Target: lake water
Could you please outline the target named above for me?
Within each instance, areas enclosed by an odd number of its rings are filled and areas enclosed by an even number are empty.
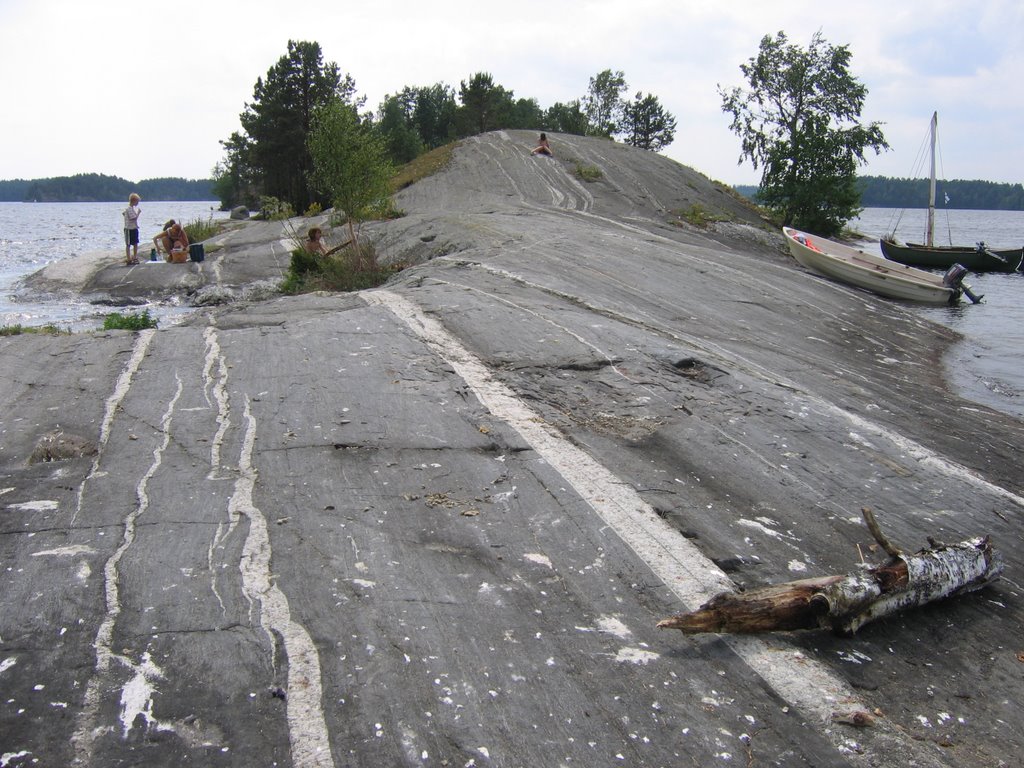
[[[949,376],[955,387],[969,398],[1019,417],[1024,417],[1024,274],[972,273],[965,280],[977,294],[984,294],[984,302],[975,306],[965,301],[953,307],[915,307],[914,311],[961,333],[965,338],[946,359]],[[954,245],[973,245],[982,240],[990,247],[1012,248],[1024,246],[1024,211],[978,211],[954,210],[936,213],[935,241],[938,246],[950,244],[949,231]],[[926,216],[924,209],[901,212],[897,209],[868,208],[848,226],[871,238],[857,245],[881,256],[878,238],[890,232],[898,219],[897,238],[904,242],[923,242]]]
[[[54,261],[93,252],[124,253],[121,212],[126,203],[0,203],[0,325],[36,326],[52,323],[78,331],[100,327],[109,308],[97,307],[73,297],[38,297],[18,290],[19,280]],[[955,307],[911,307],[914,311],[960,332],[967,340],[954,349],[946,361],[953,384],[969,398],[1024,418],[1024,285],[1024,274],[972,274],[966,279],[977,293],[986,295],[983,303],[974,307],[967,302]],[[1024,244],[1024,212],[994,211],[950,211],[948,221],[939,213],[936,238],[941,243],[948,228],[953,231],[956,244],[973,244],[982,239],[992,247],[1014,247]],[[142,202],[140,254],[146,258],[151,240],[168,218],[189,222],[199,219],[227,217],[227,213],[216,211],[216,202]],[[889,232],[901,211],[894,209],[868,208],[849,225],[869,238],[858,245],[880,255],[877,238]],[[901,240],[920,241],[923,237],[925,211],[913,210],[903,213],[896,233]],[[163,321],[188,313],[187,307],[160,304],[147,307]]]
[[[124,249],[122,212],[128,203],[0,203],[0,326],[39,326],[51,323],[77,331],[101,327],[104,315],[115,309],[94,306],[71,296],[49,297],[33,296],[18,290],[20,280],[52,262],[94,252],[98,261],[118,253],[123,260]],[[199,220],[226,218],[229,213],[217,211],[218,201],[156,202],[142,201],[140,224],[140,258],[148,258],[154,236],[160,232],[164,223],[170,218],[187,223]],[[172,304],[155,303],[146,307],[155,315],[170,318],[186,311]]]

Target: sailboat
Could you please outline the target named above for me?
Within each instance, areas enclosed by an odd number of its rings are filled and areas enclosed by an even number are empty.
[[[926,242],[922,244],[912,243],[902,244],[895,239],[895,231],[880,240],[881,250],[885,257],[893,261],[920,268],[947,270],[955,264],[960,264],[973,272],[991,271],[1004,272],[1022,271],[1024,263],[1024,248],[1008,249],[993,249],[980,242],[973,246],[938,246],[934,244],[936,180],[935,150],[938,112],[934,112],[930,124],[930,178],[926,238]]]

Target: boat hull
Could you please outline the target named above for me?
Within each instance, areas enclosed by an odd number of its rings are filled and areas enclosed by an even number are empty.
[[[917,244],[899,244],[883,237],[880,241],[881,250],[887,259],[903,264],[924,269],[938,269],[945,270],[958,263],[973,272],[1009,272],[1020,271],[1024,252],[1024,248],[1014,249],[989,249],[994,253],[1001,257],[1004,261],[971,247],[949,246],[928,246]]]
[[[921,303],[938,305],[954,303],[959,300],[960,291],[945,285],[941,275],[917,269],[823,238],[785,227],[783,231],[788,246],[795,259],[804,267],[844,283],[890,298]]]

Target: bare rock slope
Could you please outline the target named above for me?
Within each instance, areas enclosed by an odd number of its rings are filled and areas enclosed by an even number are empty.
[[[1022,750],[1020,548],[1024,484],[1017,459],[1024,423],[960,399],[946,387],[942,359],[954,337],[893,303],[828,282],[796,268],[753,211],[694,172],[651,153],[592,139],[554,135],[555,158],[530,157],[532,134],[500,131],[462,143],[449,168],[397,196],[406,217],[370,228],[382,258],[413,263],[384,288],[359,294],[281,298],[201,311],[186,325],[135,334],[0,339],[0,573],[0,750],[6,765],[566,765],[985,766],[1014,764]],[[859,560],[881,561],[859,515],[872,506],[890,539],[907,548],[989,534],[1007,562],[1005,578],[979,593],[869,625],[851,639],[815,632],[753,637],[684,636],[655,624],[726,591],[851,570]],[[280,276],[287,264],[286,232],[270,223],[235,229],[201,265],[188,265],[192,288],[96,274],[95,291],[232,290]],[[53,437],[85,449],[31,460]],[[706,229],[678,220],[695,206],[720,220]],[[580,179],[577,167],[598,169],[595,181]]]

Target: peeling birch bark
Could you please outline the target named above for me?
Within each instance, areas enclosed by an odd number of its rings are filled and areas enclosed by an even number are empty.
[[[696,610],[660,621],[657,627],[678,629],[686,634],[713,633],[748,633],[826,628],[843,635],[851,635],[868,622],[911,608],[982,588],[997,578],[1003,570],[1003,560],[987,536],[949,545],[937,545],[911,555],[900,554],[884,565],[846,576],[827,576],[774,585],[744,593],[721,593]]]

